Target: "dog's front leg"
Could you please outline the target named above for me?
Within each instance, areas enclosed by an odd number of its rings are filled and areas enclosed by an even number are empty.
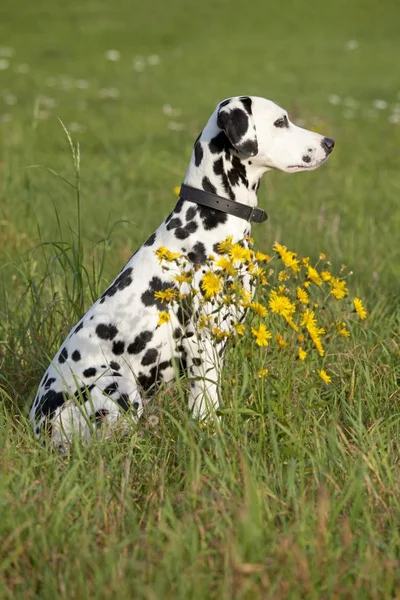
[[[215,344],[208,340],[199,345],[191,343],[188,354],[188,375],[190,380],[189,403],[189,408],[192,412],[194,419],[202,420],[210,416],[219,406],[219,386],[222,360],[219,356]]]

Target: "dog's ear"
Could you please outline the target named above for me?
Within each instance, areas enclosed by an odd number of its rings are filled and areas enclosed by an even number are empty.
[[[229,140],[236,150],[247,157],[255,156],[258,152],[258,147],[256,131],[252,111],[252,98],[245,96],[242,97],[229,99],[221,102],[218,109],[217,124],[225,133]]]

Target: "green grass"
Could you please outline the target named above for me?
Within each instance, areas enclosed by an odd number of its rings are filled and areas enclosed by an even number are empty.
[[[399,472],[400,216],[399,124],[392,123],[400,101],[396,62],[399,53],[397,1],[362,1],[262,3],[227,0],[126,2],[4,2],[0,22],[0,45],[16,50],[7,69],[0,70],[0,461],[0,596],[6,598],[219,598],[400,598]],[[365,323],[354,323],[349,343],[329,345],[327,359],[332,365],[333,382],[328,387],[309,385],[303,367],[286,355],[272,358],[271,377],[264,382],[256,376],[260,358],[246,343],[231,351],[223,379],[224,414],[220,423],[200,427],[189,419],[179,389],[160,395],[150,408],[151,414],[127,437],[95,442],[90,448],[76,443],[68,460],[35,442],[25,415],[46,365],[71,326],[174,205],[173,188],[181,182],[195,138],[219,99],[235,94],[255,94],[275,99],[306,125],[334,138],[338,144],[328,164],[317,172],[293,176],[269,173],[260,191],[260,202],[271,220],[255,229],[256,247],[268,252],[276,239],[314,260],[323,250],[337,267],[344,262],[353,273],[348,286],[364,299],[370,315]],[[79,188],[69,143],[57,116],[64,122],[81,151]],[[132,57],[157,55],[160,63],[133,70]],[[105,51],[115,48],[122,54],[118,62],[106,61]],[[181,114],[168,117],[162,105],[181,109]],[[382,111],[373,106],[379,98],[389,104]],[[342,97],[340,105],[329,102],[332,93]],[[355,50],[345,49],[350,39],[359,42]]]

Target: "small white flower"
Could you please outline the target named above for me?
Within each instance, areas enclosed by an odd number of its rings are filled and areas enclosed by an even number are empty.
[[[35,117],[40,120],[47,120],[51,115],[50,111],[46,110],[42,110],[38,109],[39,110],[35,111]]]
[[[174,131],[182,131],[185,129],[185,125],[182,123],[171,121],[168,124],[168,129]]]
[[[87,127],[84,125],[80,124],[76,122],[71,122],[67,127],[67,128],[70,132],[77,133],[82,133],[86,131]]]
[[[104,88],[99,91],[99,97],[105,99],[115,99],[119,98],[120,94],[119,90],[116,88]]]
[[[26,74],[30,72],[30,67],[28,64],[24,63],[23,63],[16,66],[15,69],[16,72],[22,74]]]
[[[46,80],[46,85],[50,87],[55,87],[57,84],[57,78],[55,77],[48,77]]]
[[[87,80],[83,79],[79,79],[75,81],[75,83],[76,87],[80,89],[86,89],[89,87],[89,83]]]
[[[7,113],[1,114],[0,121],[6,123],[12,121],[13,118],[11,114]]]
[[[400,113],[394,113],[390,115],[388,119],[389,123],[394,124],[400,124]]]
[[[155,415],[150,415],[148,418],[147,422],[149,427],[151,428],[155,428],[159,423],[159,418]]]
[[[165,104],[162,106],[162,110],[165,115],[169,117],[176,117],[181,115],[182,113],[182,109],[178,108],[173,108],[170,104]]]
[[[147,59],[148,64],[152,66],[155,66],[159,64],[160,63],[160,59],[158,55],[150,55]]]
[[[339,105],[341,102],[342,101],[340,96],[336,94],[330,94],[328,97],[329,104],[330,103],[334,105]]]
[[[359,45],[357,41],[355,40],[349,40],[345,45],[345,49],[348,51],[353,51],[357,49],[358,49]]]
[[[379,110],[384,110],[386,109],[388,105],[387,101],[381,99],[377,99],[372,102],[373,107]]]
[[[39,104],[44,107],[48,109],[54,108],[55,107],[57,103],[55,99],[51,97],[44,96],[40,96],[38,99]]]
[[[5,103],[6,104],[10,106],[17,104],[17,97],[10,93],[6,93],[5,95],[4,93],[3,99]]]
[[[8,60],[4,58],[0,58],[0,71],[3,70],[5,70],[9,68],[9,62]]]
[[[15,52],[13,48],[11,47],[1,47],[0,50],[0,55],[1,57],[10,58],[13,56],[14,56]]]
[[[350,97],[346,97],[343,102],[343,103],[346,107],[354,109],[358,108],[359,104],[354,98]]]
[[[343,112],[343,114],[344,118],[349,119],[353,119],[355,115],[355,113],[352,109],[348,109]]]
[[[121,56],[119,51],[115,49],[109,49],[111,50],[107,50],[105,54],[105,57],[107,60],[115,62],[120,60],[120,56]]]
[[[138,72],[142,72],[144,71],[146,66],[145,61],[145,59],[141,56],[135,56],[134,58],[133,56],[132,65],[133,69]]]

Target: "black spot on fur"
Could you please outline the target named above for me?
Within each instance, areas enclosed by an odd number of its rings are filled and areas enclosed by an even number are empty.
[[[190,221],[183,227],[177,228],[174,232],[174,234],[176,238],[181,240],[186,239],[193,233],[198,229],[198,224],[194,221]]]
[[[235,145],[240,142],[240,139],[246,134],[249,124],[248,114],[243,110],[239,108],[234,108],[230,111],[220,111],[218,114],[217,124],[226,134],[232,144]]]
[[[216,194],[216,189],[207,176],[204,176],[202,182],[202,186],[205,191]]]
[[[197,211],[197,207],[196,206],[192,206],[187,210],[186,215],[186,219],[187,221],[191,221],[196,215]]]
[[[188,254],[188,258],[195,264],[204,264],[207,258],[206,251],[204,244],[201,242],[197,242],[193,247],[193,248]]]
[[[192,314],[192,307],[191,302],[188,298],[184,298],[180,300],[178,309],[176,313],[179,322],[182,326],[186,326],[190,321]]]
[[[149,288],[142,294],[141,299],[145,306],[152,306],[156,305],[159,310],[162,310],[165,305],[160,299],[155,299],[155,293],[158,291],[163,291],[167,289],[173,287],[170,282],[166,281],[162,281],[158,276],[154,276],[149,283]]]
[[[241,183],[248,189],[248,180],[246,176],[247,174],[245,167],[238,157],[232,157],[232,168],[228,172],[228,177],[231,185],[235,186]]]
[[[180,198],[176,205],[174,209],[173,213],[178,214],[181,212],[184,203],[185,202],[181,199]]]
[[[105,340],[113,340],[116,336],[118,332],[118,329],[113,325],[112,324],[108,324],[100,323],[96,328],[96,333],[99,338]]]
[[[174,228],[180,227],[182,226],[182,222],[180,218],[174,218],[168,223],[167,228],[167,230],[176,229]]]
[[[148,392],[155,386],[157,378],[158,370],[157,366],[153,366],[148,376],[141,372],[139,372],[137,379],[139,384],[142,388],[144,392]]]
[[[200,366],[202,363],[202,359],[199,357],[193,357],[193,364],[196,366]]]
[[[112,369],[116,371],[120,370],[121,367],[120,366],[116,361],[111,361],[109,365],[111,369]]]
[[[306,163],[310,163],[311,161],[311,157],[307,155],[305,155],[302,157],[302,161]]]
[[[284,115],[284,116],[274,122],[274,126],[278,128],[289,128],[289,124],[288,119],[286,115]]]
[[[141,363],[143,366],[147,366],[156,362],[159,354],[157,350],[155,349],[148,349],[142,359]]]
[[[73,333],[76,334],[83,328],[83,322],[82,322],[78,324],[76,328],[75,328]]]
[[[145,243],[144,241],[144,246],[146,246],[148,247],[153,245],[155,241],[156,237],[156,233],[153,233],[146,241]]]
[[[176,340],[181,338],[183,333],[181,329],[179,328],[175,328],[173,334],[173,339],[175,339]]]
[[[77,362],[81,359],[81,355],[79,351],[80,350],[74,350],[74,351],[71,356],[73,361]]]
[[[74,396],[79,402],[83,404],[89,400],[89,396],[91,391],[95,386],[96,385],[92,384],[89,386],[83,386],[75,391]]]
[[[113,354],[118,355],[119,355],[123,354],[125,347],[125,343],[121,340],[117,341],[114,341],[112,348],[112,350]]]
[[[221,176],[223,185],[225,191],[229,196],[230,199],[233,200],[235,199],[235,195],[230,185],[229,186],[229,181],[226,173],[224,170],[223,160],[221,156],[220,158],[215,161],[213,167],[214,173],[219,176]]]
[[[83,371],[83,376],[88,378],[93,377],[96,375],[96,369],[93,367],[91,367]]]
[[[237,148],[239,152],[247,156],[255,156],[258,152],[258,145],[257,141],[253,140],[247,140],[242,143],[237,145]]]
[[[120,408],[125,412],[129,411],[130,405],[129,398],[129,394],[123,393],[115,399]]]
[[[64,347],[61,351],[60,355],[59,356],[58,361],[61,365],[62,364],[68,359],[68,352],[66,348]]]
[[[227,214],[217,210],[202,206],[198,206],[200,218],[202,219],[204,229],[211,230],[217,227],[221,224],[224,224],[227,220]]]
[[[166,360],[159,363],[158,368],[159,371],[163,371],[172,366],[172,361],[170,360]]]
[[[127,350],[129,354],[138,354],[144,350],[146,346],[151,340],[153,337],[153,333],[150,331],[145,331],[140,333],[128,347]]]
[[[53,382],[54,383],[56,380],[56,378],[49,378],[44,385],[44,389],[46,389],[46,390],[50,388]]]
[[[110,412],[106,409],[99,409],[89,418],[93,421],[95,421],[96,425],[100,425],[102,423],[109,413]]]
[[[111,297],[115,295],[119,291],[121,291],[127,287],[131,284],[133,280],[131,275],[133,270],[132,268],[128,268],[121,273],[110,287],[106,291],[102,296],[102,300],[106,297]]]
[[[240,100],[244,106],[247,112],[251,115],[252,113],[252,101],[250,97],[244,96],[245,97],[240,97]]]
[[[195,160],[195,164],[197,167],[201,164],[203,157],[204,154],[202,146],[200,141],[198,141],[195,143],[194,150]]]
[[[103,393],[105,396],[111,395],[116,391],[118,390],[118,383],[115,381],[113,382],[104,388]]]
[[[209,143],[209,147],[210,151],[214,154],[225,152],[226,155],[229,155],[233,147],[225,133],[222,131],[216,135]]]
[[[38,406],[38,410],[44,415],[52,415],[58,408],[64,404],[65,400],[65,396],[64,392],[55,392],[54,390],[50,390],[43,395]]]

